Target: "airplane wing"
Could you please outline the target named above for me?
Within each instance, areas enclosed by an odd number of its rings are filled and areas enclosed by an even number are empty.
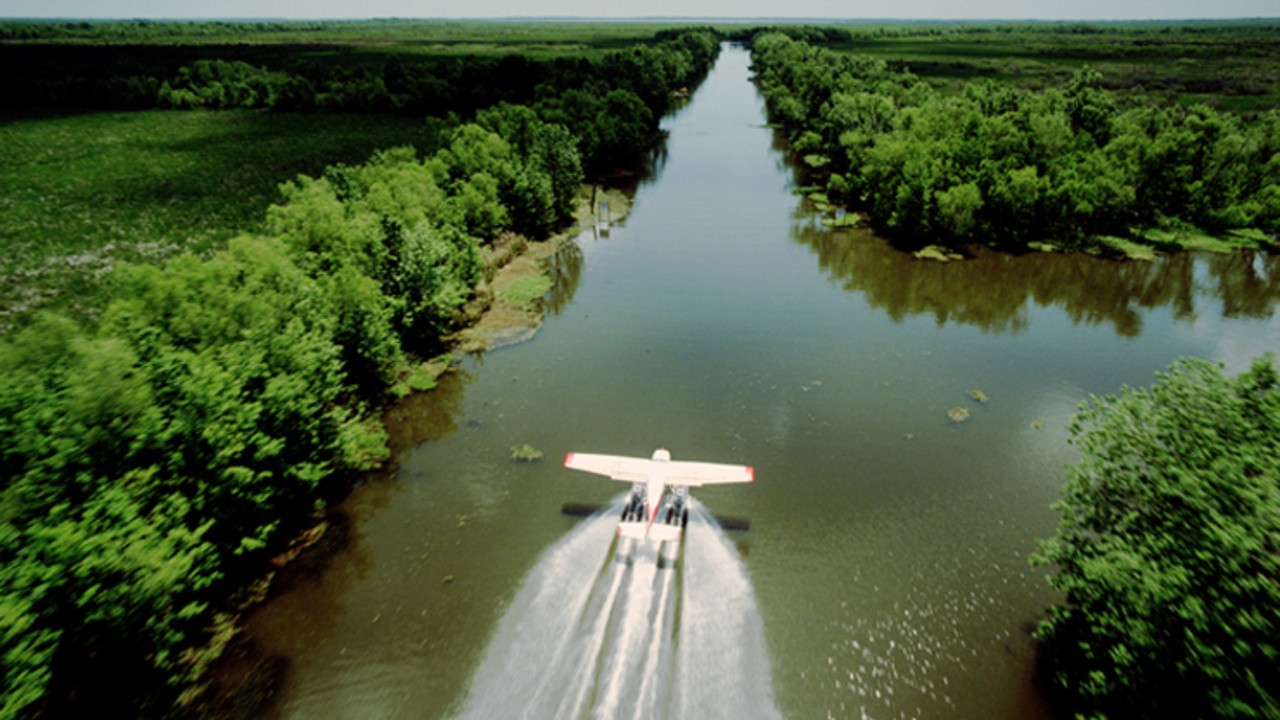
[[[669,461],[666,473],[666,482],[671,485],[698,486],[712,484],[745,483],[754,482],[754,469],[748,466],[682,461]]]
[[[652,461],[648,459],[585,453],[567,453],[564,462],[564,467],[608,476],[615,480],[626,482],[647,482],[652,471]]]
[[[697,486],[712,484],[749,483],[754,481],[754,469],[749,466],[683,461],[661,461],[641,458],[583,453],[567,453],[564,462],[565,467],[608,476],[615,480],[627,482],[648,482],[651,476],[660,474],[668,485]]]

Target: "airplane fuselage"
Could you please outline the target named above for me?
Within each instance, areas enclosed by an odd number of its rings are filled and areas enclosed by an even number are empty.
[[[618,528],[619,536],[661,541],[678,540],[687,521],[687,487],[706,484],[754,482],[754,470],[747,466],[692,462],[672,462],[670,452],[660,448],[648,459],[620,456],[571,453],[566,455],[564,463],[566,467],[609,476],[615,480],[632,482],[632,488]]]

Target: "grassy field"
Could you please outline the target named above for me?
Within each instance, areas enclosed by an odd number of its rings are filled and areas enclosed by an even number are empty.
[[[1224,109],[1250,113],[1280,107],[1280,23],[1272,20],[1255,22],[1167,24],[1150,23],[987,25],[886,26],[850,28],[851,40],[831,46],[840,51],[877,56],[899,67],[907,67],[935,86],[955,89],[968,80],[987,78],[1036,89],[1064,83],[1076,69],[1087,65],[1102,72],[1106,86],[1130,92],[1134,101],[1202,102]]]
[[[115,47],[140,44],[171,47],[231,46],[286,47],[296,51],[302,46],[314,46],[313,56],[356,53],[384,56],[474,57],[519,54],[534,58],[594,55],[650,41],[658,30],[680,26],[673,23],[631,22],[370,20],[366,21],[286,22],[120,22],[82,23],[0,23],[0,39],[11,45],[43,45],[48,44]]]
[[[95,113],[0,123],[0,240],[6,251],[0,257],[0,327],[35,306],[61,306],[80,316],[92,315],[101,299],[105,275],[116,263],[155,260],[186,250],[203,251],[220,245],[232,236],[260,228],[267,206],[278,199],[277,185],[302,173],[316,175],[333,162],[363,162],[376,149],[402,144],[433,145],[433,133],[423,120],[399,116],[301,115],[247,111],[208,112],[142,111]]]
[[[0,108],[0,241],[6,251],[0,259],[0,333],[37,307],[59,307],[81,317],[93,315],[110,268],[118,263],[157,260],[185,250],[205,251],[261,224],[266,207],[277,199],[277,185],[301,173],[317,175],[329,164],[363,162],[376,148],[434,143],[424,116],[455,110],[467,115],[472,96],[456,68],[487,62],[501,80],[503,58],[518,56],[530,60],[603,57],[605,53],[655,40],[654,33],[671,25],[649,23],[376,21],[331,22],[0,22],[0,77],[16,78],[18,97],[30,98]],[[189,112],[124,109],[112,80],[139,77],[158,83],[189,63],[210,57],[323,77],[382,78],[393,60],[409,72],[461,88],[450,104],[372,115],[343,112],[307,114],[251,111]],[[26,86],[61,88],[48,96],[26,93]]]

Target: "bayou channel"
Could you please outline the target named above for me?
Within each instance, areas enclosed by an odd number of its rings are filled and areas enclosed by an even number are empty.
[[[1060,253],[999,254],[979,249],[956,263],[918,259],[862,229],[830,229],[796,192],[796,171],[767,122],[744,49],[726,46],[713,72],[686,105],[663,122],[670,134],[635,193],[626,221],[581,236],[556,254],[545,323],[532,341],[466,358],[436,389],[393,410],[389,419],[400,440],[391,469],[362,483],[339,509],[349,520],[342,548],[287,573],[278,593],[250,618],[246,634],[279,671],[273,717],[430,718],[561,715],[837,718],[1047,718],[1049,712],[1036,683],[1032,628],[1056,596],[1026,557],[1056,528],[1055,501],[1074,453],[1066,426],[1086,397],[1148,384],[1177,357],[1192,355],[1222,362],[1233,375],[1279,344],[1280,257],[1256,251],[1222,255],[1174,254],[1139,263]],[[607,515],[584,520],[560,513],[563,503],[613,504],[626,487],[560,467],[566,451],[647,455],[662,446],[676,458],[754,465],[755,484],[694,490],[701,508],[674,563],[657,562],[655,550],[618,546]],[[710,515],[747,518],[749,531],[720,531]],[[513,462],[511,448],[527,444],[545,453],[538,462]]]

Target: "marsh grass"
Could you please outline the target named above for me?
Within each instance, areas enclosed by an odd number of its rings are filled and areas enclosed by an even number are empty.
[[[539,274],[518,278],[503,290],[502,295],[506,301],[518,307],[527,307],[531,306],[552,288],[552,281],[547,276]]]
[[[967,81],[988,79],[1037,90],[1066,83],[1077,69],[1087,65],[1102,72],[1104,85],[1124,92],[1135,102],[1204,103],[1235,112],[1249,113],[1280,107],[1280,45],[1273,20],[1220,23],[1121,23],[1008,25],[995,23],[922,25],[850,28],[851,40],[831,46],[844,52],[877,56],[896,67],[904,67],[939,88],[960,92]]]
[[[278,184],[302,173],[318,176],[329,164],[364,162],[375,149],[396,145],[434,146],[433,130],[420,119],[395,116],[303,115],[249,111],[143,111],[95,113],[14,121],[0,124],[0,243],[0,327],[7,328],[35,307],[56,306],[80,316],[93,316],[102,299],[111,269],[121,262],[154,262],[184,251],[205,252],[222,246],[231,236],[261,230],[266,208],[279,199]]]
[[[1141,240],[1160,248],[1177,248],[1210,252],[1225,253],[1235,252],[1241,249],[1257,247],[1260,241],[1267,241],[1266,235],[1258,231],[1243,230],[1231,231],[1220,234],[1212,234],[1193,228],[1179,228],[1175,229],[1149,229],[1140,233]]]
[[[454,357],[450,354],[444,354],[427,361],[413,364],[402,369],[399,380],[391,387],[391,394],[398,398],[402,398],[413,392],[423,392],[433,389],[438,385],[440,377],[451,369],[453,365]]]
[[[344,21],[200,22],[95,22],[73,27],[55,23],[13,21],[0,24],[0,28],[36,27],[40,36],[11,42],[15,44],[56,44],[94,46],[145,45],[179,47],[222,46],[251,46],[261,48],[305,45],[313,47],[309,57],[322,58],[362,51],[374,55],[447,55],[463,57],[516,54],[534,57],[577,56],[620,49],[651,40],[656,31],[689,23],[655,22],[477,21],[384,19]]]

